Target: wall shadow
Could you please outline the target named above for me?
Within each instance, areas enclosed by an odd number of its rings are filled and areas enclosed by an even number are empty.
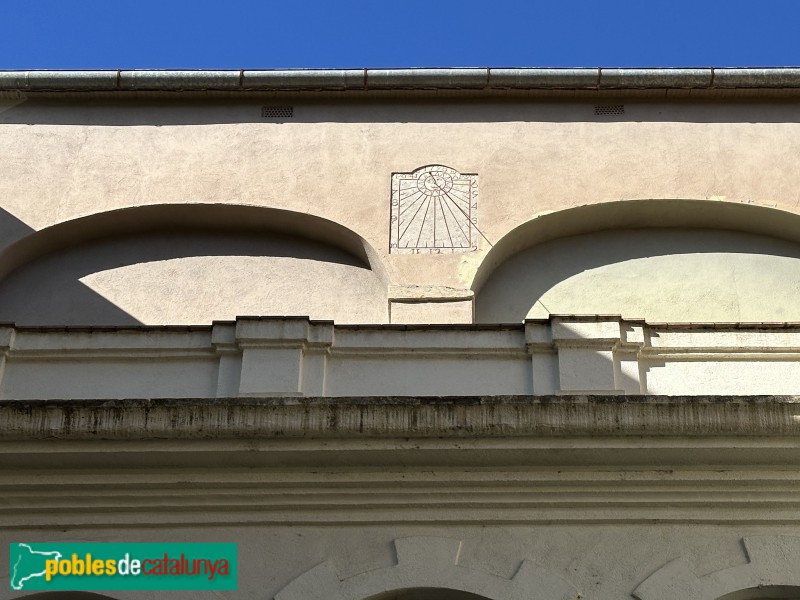
[[[365,288],[366,301],[374,295],[375,304],[383,308],[385,294],[368,265],[339,248],[299,238],[277,234],[267,235],[177,231],[124,236],[80,244],[39,258],[17,269],[0,282],[0,321],[14,322],[19,325],[120,326],[141,324],[183,324],[206,323],[216,319],[232,319],[241,314],[309,314],[319,318],[337,316],[336,303],[345,302],[356,312],[360,298],[346,287]],[[294,282],[310,279],[316,280],[317,287],[300,290]],[[121,310],[114,301],[126,307],[128,311]]]
[[[100,320],[131,326],[142,325],[139,321],[111,302],[77,280],[65,281],[65,293],[79,306],[91,307]],[[0,239],[2,243],[0,248],[4,249],[34,234],[35,230],[4,209],[0,209]],[[22,325],[26,320],[23,315],[27,308],[20,314],[9,301],[8,294],[9,288],[5,280],[0,279],[0,322]],[[38,304],[42,299],[34,288],[25,291],[21,290],[17,293],[23,305],[29,307]],[[0,261],[0,273],[5,265]],[[18,316],[23,317],[22,321],[17,320]],[[2,289],[6,289],[5,299]],[[58,323],[63,326],[67,323]]]
[[[7,211],[0,208],[0,248],[5,247],[35,232],[31,227],[26,224]]]
[[[239,315],[303,315],[347,321],[347,315],[363,316],[363,322],[385,322],[387,307],[385,282],[373,267],[375,253],[355,234],[323,219],[276,210],[229,205],[155,205],[92,215],[35,232],[4,210],[0,227],[10,233],[0,254],[0,321],[26,326],[134,326],[144,324],[204,324],[216,319],[232,319]]]
[[[102,126],[141,126],[255,123],[267,124],[284,123],[433,123],[530,122],[566,123],[669,122],[704,123],[799,123],[800,115],[795,102],[760,102],[756,99],[724,101],[676,99],[664,103],[663,98],[644,98],[589,96],[579,99],[537,97],[509,98],[416,98],[412,96],[399,100],[396,95],[375,93],[369,96],[361,95],[315,98],[311,95],[255,96],[198,99],[189,97],[171,101],[152,99],[146,97],[84,100],[73,96],[68,102],[33,98],[0,112],[0,124],[36,124]],[[264,118],[261,111],[264,106],[293,106],[292,118]],[[625,112],[621,115],[595,115],[595,105],[624,104]]]

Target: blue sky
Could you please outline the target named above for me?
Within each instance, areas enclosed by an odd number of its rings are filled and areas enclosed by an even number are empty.
[[[0,0],[0,69],[102,69],[155,68],[216,69],[469,66],[800,66],[800,0],[550,0],[495,0],[480,2],[469,0],[282,0],[278,1],[198,0]]]

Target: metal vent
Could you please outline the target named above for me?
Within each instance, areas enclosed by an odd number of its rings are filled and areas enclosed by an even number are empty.
[[[624,109],[624,105],[595,105],[594,109],[594,113],[596,116],[623,115],[625,111]]]
[[[293,106],[262,106],[262,118],[293,118]]]

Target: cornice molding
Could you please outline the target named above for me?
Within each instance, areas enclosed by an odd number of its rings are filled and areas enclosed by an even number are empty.
[[[285,466],[267,469],[207,467],[215,460],[208,454],[195,457],[193,468],[154,468],[147,471],[119,464],[122,452],[113,454],[109,468],[97,472],[72,453],[69,464],[61,457],[62,471],[52,467],[58,461],[50,455],[47,468],[5,471],[0,478],[0,528],[69,526],[128,527],[194,524],[201,513],[206,524],[291,524],[302,525],[347,524],[465,524],[638,523],[798,525],[798,474],[788,469],[696,467],[679,469],[656,466],[623,467],[593,466],[548,468],[502,466],[488,468],[477,459],[469,468],[442,466],[375,468],[319,464],[298,469]]]
[[[23,440],[108,440],[286,438],[388,438],[405,437],[470,438],[626,436],[703,436],[792,436],[800,435],[800,396],[679,396],[563,395],[555,396],[371,397],[306,398],[293,396],[218,399],[34,400],[0,400],[0,441]]]

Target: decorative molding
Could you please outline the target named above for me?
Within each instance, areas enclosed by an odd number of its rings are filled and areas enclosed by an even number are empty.
[[[5,355],[5,368],[0,374],[0,398],[16,399],[213,398],[285,396],[341,398],[391,396],[442,397],[582,394],[589,395],[751,396],[795,394],[800,387],[800,324],[648,324],[612,316],[553,316],[548,320],[530,320],[517,325],[438,324],[342,325],[300,317],[240,317],[234,322],[216,322],[212,327],[60,328],[0,327],[0,361]],[[435,307],[440,318],[469,319],[472,300],[460,300],[463,290],[424,287],[417,289],[394,290],[393,307],[420,308],[419,319]],[[397,317],[414,321],[413,310]],[[109,378],[109,364],[113,364],[114,376]]]
[[[418,588],[444,589],[471,593],[490,600],[528,600],[533,597],[549,600],[575,600],[581,596],[570,584],[527,561],[523,561],[516,573],[510,580],[492,574],[487,570],[468,568],[459,564],[462,542],[455,539],[436,537],[408,537],[394,540],[397,562],[389,567],[365,571],[342,580],[327,561],[300,576],[275,595],[274,600],[367,600],[383,593]]]
[[[291,438],[447,437],[451,438],[549,436],[650,436],[796,436],[800,431],[800,401],[799,397],[673,396],[623,396],[612,398],[603,395],[519,396],[382,397],[307,398],[288,395],[271,398],[112,400],[0,400],[0,414],[4,425],[0,430],[0,440],[101,440]]]
[[[6,469],[0,479],[0,529],[19,527],[22,514],[26,529],[71,526],[140,528],[155,525],[192,525],[202,512],[206,524],[344,525],[369,524],[491,525],[572,523],[587,526],[601,524],[676,524],[799,525],[798,488],[800,473],[778,467],[722,468],[712,466],[659,469],[660,465],[640,465],[626,468],[617,463],[599,470],[603,449],[587,450],[581,457],[592,456],[592,468],[577,466],[561,452],[541,451],[538,457],[558,455],[560,472],[544,464],[516,470],[507,463],[524,455],[511,449],[499,454],[462,448],[416,449],[417,442],[357,454],[355,461],[376,461],[372,467],[346,462],[352,453],[330,446],[322,450],[310,443],[304,452],[310,465],[289,467],[298,457],[289,449],[255,451],[251,449],[238,454],[224,449],[171,446],[117,449],[106,445],[91,453],[78,447],[68,471],[53,469],[53,452],[76,444],[63,444],[40,456],[5,449],[5,464],[26,464],[26,471]],[[469,456],[470,465],[431,466],[432,457]],[[422,466],[386,465],[392,458],[401,463],[414,456]],[[651,454],[651,447],[626,452],[635,463],[635,454]],[[152,457],[169,453],[173,464],[165,465]],[[145,471],[139,467],[146,457],[155,468]],[[683,448],[682,453],[696,458],[695,449]]]
[[[765,594],[764,588],[791,587],[796,589],[793,597],[800,593],[800,537],[759,537],[745,537],[743,541],[748,557],[748,563],[714,572],[703,576],[696,576],[686,558],[680,558],[669,563],[654,573],[634,590],[633,595],[640,600],[720,600],[731,594],[736,594],[735,599],[772,597]]]

